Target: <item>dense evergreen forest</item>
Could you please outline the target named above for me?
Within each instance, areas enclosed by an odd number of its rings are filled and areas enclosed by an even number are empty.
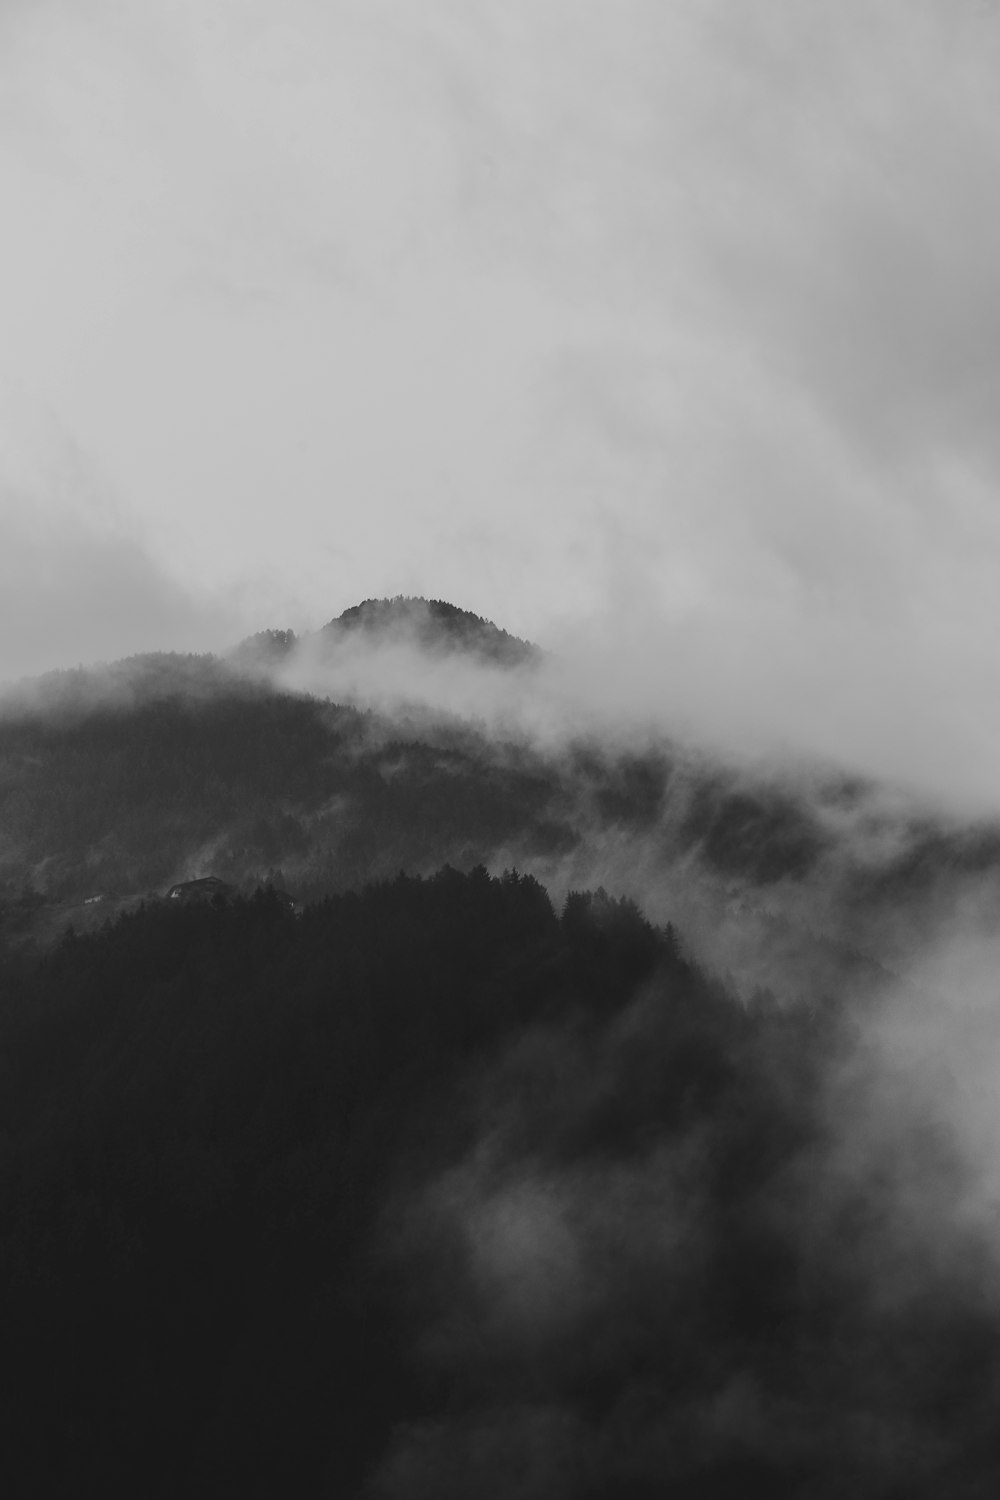
[[[961,1241],[962,1275],[892,1222],[877,1161],[843,1170],[830,1108],[831,1081],[857,1050],[857,1018],[827,996],[784,1010],[763,992],[744,1004],[690,961],[673,928],[653,928],[634,905],[599,891],[571,893],[559,913],[533,878],[445,868],[430,878],[401,877],[313,903],[298,917],[274,894],[179,909],[154,903],[41,953],[10,946],[0,974],[0,1325],[3,1329],[0,1435],[5,1495],[348,1495],[388,1500],[488,1497],[987,1496],[1000,1478],[1000,1315],[974,1274],[975,1239]],[[958,1171],[945,1141],[924,1149],[927,1181]]]

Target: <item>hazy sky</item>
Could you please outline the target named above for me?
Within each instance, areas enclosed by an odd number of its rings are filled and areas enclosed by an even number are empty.
[[[741,736],[762,733],[1000,803],[1000,11],[978,0],[286,0],[0,0],[0,677],[157,646],[213,647],[266,624],[316,625],[363,596],[405,592],[447,597],[548,644],[592,647],[595,679]]]

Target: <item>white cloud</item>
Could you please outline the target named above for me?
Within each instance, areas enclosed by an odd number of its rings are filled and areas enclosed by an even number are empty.
[[[419,7],[308,0],[127,4],[10,6],[5,13],[0,169],[9,226],[0,245],[0,375],[56,411],[131,511],[157,566],[198,592],[253,598],[320,621],[361,596],[404,591],[453,598],[524,635],[592,638],[616,692],[626,649],[636,690],[734,740],[768,734],[987,798],[997,798],[996,627],[999,346],[992,284],[1000,241],[1000,117],[993,106],[1000,24],[993,9],[961,0],[767,4],[441,0]]]

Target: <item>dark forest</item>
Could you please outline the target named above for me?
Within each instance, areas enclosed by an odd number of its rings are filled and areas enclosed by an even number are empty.
[[[8,1494],[487,1496],[985,1495],[1000,1468],[996,1413],[1000,1323],[973,1276],[956,1283],[918,1246],[894,1241],[874,1179],[840,1180],[833,1164],[824,1079],[856,1046],[856,1018],[829,999],[781,1010],[765,992],[741,1002],[685,956],[682,939],[603,891],[571,893],[558,914],[535,879],[445,868],[428,880],[404,876],[320,901],[297,916],[274,892],[176,909],[153,903],[38,954],[16,945],[5,954],[0,1029],[0,1270],[4,1331],[2,1445]],[[928,1173],[953,1171],[946,1141],[926,1146]],[[896,1266],[893,1296],[877,1286],[888,1256]]]

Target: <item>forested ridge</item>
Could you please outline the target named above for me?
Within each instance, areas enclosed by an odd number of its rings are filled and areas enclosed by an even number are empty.
[[[446,601],[405,596],[391,598],[367,599],[345,610],[320,633],[330,642],[361,632],[370,637],[404,637],[424,650],[440,652],[463,652],[495,666],[518,667],[538,660],[540,653],[537,647],[499,627],[491,621]]]
[[[890,1240],[875,1184],[829,1171],[823,1079],[854,1044],[854,1019],[827,996],[786,1012],[763,993],[746,1005],[689,961],[673,928],[653,928],[634,905],[599,892],[572,894],[558,914],[533,878],[444,869],[428,880],[404,876],[320,901],[296,916],[273,894],[180,909],[154,904],[41,953],[5,952],[0,1009],[0,1316],[4,1330],[1,1436],[6,1494],[493,1496],[979,1495],[1000,1470],[993,1398],[1000,1372],[1000,1322],[971,1280],[948,1282],[916,1245],[892,1245],[908,1285],[880,1305],[870,1279]],[[946,1149],[927,1170],[951,1170]]]
[[[788,998],[810,993],[818,967],[825,983],[852,988],[861,963],[894,964],[896,935],[998,882],[1000,841],[992,826],[957,828],[929,819],[880,818],[877,796],[861,785],[804,785],[742,774],[660,742],[627,746],[581,734],[552,744],[495,736],[474,723],[429,712],[390,713],[335,702],[246,676],[217,658],[156,655],[41,680],[0,703],[0,931],[25,942],[50,943],[69,925],[85,931],[186,879],[212,874],[248,892],[269,881],[307,903],[404,871],[425,875],[442,866],[527,869],[562,894],[574,885],[611,884],[666,918],[686,899],[682,919],[702,960],[738,971],[743,988],[766,984]]]
[[[668,746],[616,751],[584,736],[547,751],[520,740],[498,741],[473,724],[437,716],[390,716],[241,678],[213,657],[153,657],[119,663],[99,674],[56,673],[39,693],[10,701],[0,719],[0,907],[32,891],[55,903],[77,903],[91,895],[124,896],[153,892],[204,867],[247,888],[273,877],[314,898],[404,869],[423,874],[446,862],[465,869],[506,856],[521,862],[556,860],[606,832],[659,842],[665,863],[694,849],[717,874],[757,883],[800,877],[817,868],[830,838],[802,799],[772,786],[744,787],[719,769],[692,770]]]
[[[877,790],[844,777],[813,784],[740,772],[661,740],[628,748],[619,740],[580,733],[543,746],[526,735],[499,737],[474,722],[418,709],[391,713],[295,691],[241,668],[235,658],[152,654],[93,669],[54,673],[11,691],[0,701],[0,927],[21,924],[39,902],[65,910],[98,895],[120,902],[161,891],[176,880],[211,872],[248,890],[269,879],[313,900],[396,872],[428,873],[446,862],[463,869],[515,863],[551,880],[563,863],[585,883],[605,879],[602,848],[615,839],[623,852],[622,875],[638,861],[654,876],[694,857],[702,886],[751,890],[802,882],[838,883],[833,905],[849,908],[845,920],[877,942],[883,915],[902,902],[936,899],[943,878],[959,886],[1000,872],[1000,832],[992,825],[956,826],[940,819],[880,811]],[[290,631],[264,633],[279,657],[295,647]],[[47,937],[80,916],[54,910],[44,926]]]
[[[308,894],[344,888],[403,867],[427,868],[450,858],[471,867],[509,840],[528,850],[571,844],[575,834],[551,809],[559,794],[546,767],[526,751],[497,758],[475,736],[458,730],[421,740],[363,711],[299,695],[232,687],[203,700],[172,694],[125,707],[99,705],[80,715],[25,714],[0,723],[0,867],[10,898],[28,886],[56,900],[155,891],[183,873],[187,860],[201,854],[219,875],[251,882],[281,868]]]

